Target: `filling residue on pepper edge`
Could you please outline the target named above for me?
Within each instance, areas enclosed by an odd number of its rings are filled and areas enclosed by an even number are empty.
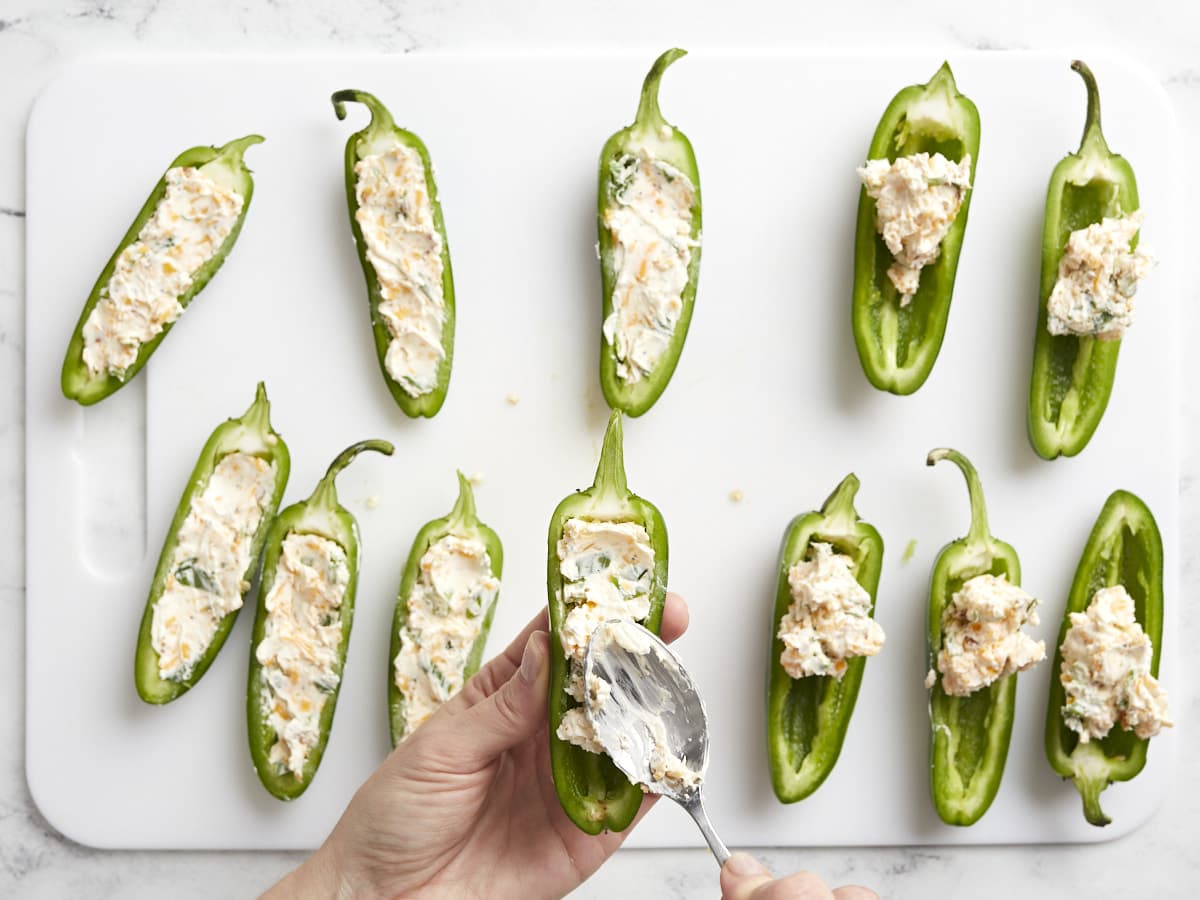
[[[788,579],[792,601],[778,628],[778,636],[785,646],[779,662],[791,678],[801,678],[814,675],[831,676],[839,680],[845,675],[849,658],[876,655],[886,639],[882,627],[870,616],[872,597],[854,578],[853,561],[848,556],[834,552],[830,544],[813,541],[811,558],[799,561],[789,568]]]
[[[394,682],[403,697],[404,735],[409,735],[463,686],[468,658],[480,634],[486,613],[497,595],[501,583],[492,573],[492,562],[484,544],[477,539],[446,535],[433,542],[419,560],[419,571],[410,595],[404,599],[407,610],[406,622],[399,632],[400,650],[394,661]]]
[[[150,640],[158,659],[159,678],[180,681],[187,678],[208,649],[224,617],[240,608],[249,583],[243,579],[250,568],[253,539],[275,486],[275,465],[262,458],[239,451],[223,456],[211,472],[203,490],[192,498],[189,510],[175,538],[176,543],[161,594],[154,606]]]
[[[1116,725],[1144,739],[1154,736],[1164,727],[1170,727],[1166,692],[1150,671],[1153,649],[1150,639],[1136,620],[1134,601],[1122,585],[1097,590],[1085,612],[1070,612],[1070,625],[1061,648],[1062,662],[1060,678],[1067,702],[1062,709],[1064,723],[1078,734],[1081,743],[1102,739]]]
[[[669,346],[681,314],[693,248],[700,245],[692,236],[692,209],[697,191],[686,174],[656,157],[649,149],[641,148],[636,154],[624,153],[610,163],[612,205],[605,208],[602,219],[611,236],[614,285],[611,301],[612,311],[603,324],[604,339],[615,348],[617,377],[633,385],[651,374]]]
[[[175,167],[165,173],[166,191],[150,218],[144,223],[136,238],[119,253],[113,270],[83,328],[83,361],[93,377],[103,374],[121,378],[136,359],[142,345],[158,335],[184,312],[178,299],[190,290],[197,270],[214,257],[233,230],[245,205],[242,195],[224,187],[195,167]]]
[[[1044,641],[1035,641],[1020,629],[1026,624],[1035,626],[1040,622],[1036,611],[1037,601],[1019,586],[1009,583],[1006,577],[983,574],[969,579],[951,598],[943,613],[942,626],[942,645],[936,660],[937,671],[930,670],[925,683],[927,688],[933,687],[940,672],[944,693],[953,696],[967,696],[1010,674],[1028,669],[1045,657]]]
[[[886,159],[871,159],[856,171],[868,194],[876,203],[876,226],[894,260],[886,273],[900,296],[900,307],[907,306],[918,289],[921,270],[939,257],[942,243],[957,216],[970,186],[971,158],[969,153],[959,162],[953,162],[941,154],[919,153],[897,158],[894,163]]]
[[[311,751],[320,739],[320,716],[328,696],[337,689],[340,679],[338,672],[342,639],[341,607],[351,577],[345,550],[337,543],[321,536],[292,531],[284,538],[273,584],[264,601],[267,614],[264,636],[254,653],[266,676],[262,699],[269,725],[277,737],[267,757],[277,770],[301,777]]]
[[[1128,216],[1109,218],[1070,233],[1060,262],[1057,279],[1047,303],[1048,313],[1047,328],[1052,335],[1096,336],[1103,340],[1119,340],[1133,322],[1135,296],[1139,280],[1155,265],[1153,257],[1140,248],[1131,248],[1131,242],[1140,229],[1144,215],[1139,209]]]
[[[592,521],[579,518],[570,518],[565,522],[557,550],[563,584],[563,601],[568,610],[559,632],[559,639],[568,663],[567,694],[580,703],[585,701],[584,662],[591,635],[600,624],[609,620],[642,621],[649,615],[654,574],[655,554],[646,528],[637,522]],[[558,738],[597,753],[603,752],[583,708],[578,706],[565,711],[556,733]]]
[[[374,270],[381,295],[378,313],[392,336],[385,356],[385,369],[409,396],[420,397],[437,387],[439,369],[445,354],[442,341],[446,310],[443,289],[443,239],[436,226],[424,162],[417,151],[397,141],[382,152],[367,156],[355,164],[357,209],[355,215],[366,245],[366,256]]]

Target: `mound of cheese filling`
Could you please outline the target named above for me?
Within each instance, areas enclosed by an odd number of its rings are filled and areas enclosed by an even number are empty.
[[[215,255],[234,229],[244,205],[244,198],[193,167],[175,167],[166,172],[166,192],[134,240],[119,253],[109,282],[102,287],[99,299],[83,326],[83,360],[92,376],[103,374],[121,377],[135,361],[142,345],[158,335],[184,312],[178,299],[190,290],[195,273]]]
[[[1139,209],[1128,216],[1108,218],[1071,233],[1059,265],[1057,280],[1048,299],[1048,331],[1054,335],[1087,335],[1109,340],[1119,339],[1133,323],[1135,296],[1138,282],[1154,264],[1153,257],[1139,248],[1131,250],[1130,243],[1138,232],[1144,219],[1143,213]]]
[[[169,680],[185,680],[210,646],[222,620],[241,606],[249,583],[243,579],[252,564],[252,544],[275,485],[275,465],[252,454],[236,452],[221,457],[200,494],[195,495],[176,537],[176,545],[161,594],[153,610],[150,642],[158,658],[159,677]]]
[[[1035,641],[1020,629],[1025,624],[1038,625],[1037,601],[1017,585],[1010,584],[1005,577],[986,574],[970,578],[952,597],[943,614],[942,627],[942,647],[937,657],[937,672],[930,670],[925,686],[931,687],[936,683],[937,673],[941,673],[944,693],[954,696],[967,696],[1010,674],[1029,668],[1045,657],[1044,641]]]
[[[605,208],[602,219],[612,238],[613,274],[615,282],[611,299],[612,311],[603,324],[604,338],[615,348],[617,376],[627,383],[636,384],[653,371],[671,342],[683,308],[682,295],[688,283],[688,269],[697,240],[691,237],[692,210],[697,190],[685,174],[642,147],[636,155],[625,153],[610,163],[614,205]]]
[[[778,636],[784,645],[780,661],[790,678],[801,678],[814,675],[829,675],[840,680],[846,672],[848,658],[876,655],[882,647],[885,637],[882,627],[870,617],[872,598],[854,577],[852,560],[846,555],[835,553],[829,543],[813,542],[812,559],[799,561],[789,568],[788,579],[792,601],[778,628]]]
[[[366,245],[366,255],[376,275],[381,294],[378,311],[391,337],[384,360],[387,373],[409,396],[420,397],[436,388],[439,368],[445,355],[442,342],[446,312],[443,288],[443,238],[436,227],[424,163],[417,151],[397,141],[383,152],[365,157],[355,164],[357,209],[356,218]]]
[[[266,682],[261,699],[268,714],[268,723],[277,736],[269,752],[269,761],[279,769],[301,777],[310,753],[320,739],[320,717],[328,695],[336,690],[340,679],[338,671],[342,632],[341,606],[349,583],[350,573],[346,554],[340,545],[322,536],[291,531],[285,537],[273,584],[265,600],[267,616],[263,638],[254,653],[263,668]]]
[[[1060,677],[1067,701],[1061,712],[1067,726],[1079,734],[1081,743],[1103,738],[1116,725],[1144,739],[1154,736],[1164,727],[1170,727],[1166,692],[1150,671],[1153,649],[1152,643],[1136,620],[1134,601],[1122,585],[1097,590],[1085,612],[1070,613],[1070,625],[1061,648],[1062,662]]]
[[[480,540],[447,535],[432,543],[420,559],[417,579],[406,601],[407,619],[399,633],[400,649],[394,661],[394,683],[403,696],[404,736],[409,735],[442,705],[463,687],[468,659],[481,630],[485,615],[498,593],[500,582],[492,573],[490,556]]]
[[[886,159],[871,159],[856,171],[869,196],[876,201],[876,226],[894,260],[886,273],[900,295],[900,306],[907,306],[918,289],[921,269],[935,261],[940,254],[941,244],[958,214],[970,185],[971,159],[969,153],[957,164],[941,154],[920,153],[898,158],[893,163]]]
[[[568,609],[559,633],[560,644],[568,661],[567,693],[581,704],[585,699],[583,665],[591,635],[600,624],[613,618],[639,622],[649,616],[654,575],[655,556],[646,527],[636,522],[593,521],[572,517],[566,521],[557,549],[563,583],[563,599]],[[560,739],[597,753],[604,752],[581,705],[566,711],[555,733]]]

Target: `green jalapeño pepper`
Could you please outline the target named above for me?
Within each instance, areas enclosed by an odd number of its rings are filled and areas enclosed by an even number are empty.
[[[329,737],[350,637],[360,559],[358,525],[353,515],[339,504],[334,479],[361,452],[369,450],[391,455],[394,447],[384,440],[369,440],[352,445],[335,458],[309,498],[281,511],[267,536],[255,623],[252,636],[247,698],[248,737],[252,759],[262,784],[275,798],[293,800],[305,791],[316,772]]]
[[[1121,489],[1111,494],[1104,505],[1088,539],[1075,574],[1058,637],[1046,719],[1045,746],[1050,765],[1061,776],[1072,779],[1083,800],[1084,815],[1089,823],[1102,827],[1111,821],[1101,808],[1098,796],[1114,781],[1128,781],[1137,775],[1145,765],[1149,739],[1138,738],[1135,733],[1115,726],[1105,737],[1081,743],[1079,734],[1064,723],[1065,691],[1059,676],[1063,666],[1062,649],[1070,624],[1070,614],[1085,611],[1097,591],[1120,584],[1134,600],[1135,618],[1153,645],[1150,673],[1157,678],[1160,657],[1163,607],[1163,550],[1161,536],[1152,513],[1140,498]]]
[[[562,808],[580,829],[594,835],[604,830],[621,831],[628,827],[639,809],[643,795],[641,788],[629,782],[607,756],[589,751],[560,739],[556,734],[566,712],[580,705],[567,691],[568,665],[562,627],[571,609],[564,594],[566,585],[558,548],[570,521],[629,523],[645,528],[653,554],[653,569],[647,574],[649,586],[649,613],[639,622],[655,634],[659,632],[665,600],[668,562],[668,544],[665,523],[656,506],[628,490],[623,458],[621,413],[614,411],[610,417],[593,486],[566,497],[555,509],[549,526],[547,586],[550,626],[558,640],[552,642],[548,711],[552,775]]]
[[[364,103],[372,116],[366,126],[348,138],[345,150],[345,187],[351,226],[367,286],[372,328],[381,372],[395,402],[409,417],[432,417],[443,407],[452,368],[455,326],[455,294],[448,241],[430,157],[420,137],[395,125],[390,113],[378,99],[363,90],[339,90],[331,97],[338,120],[345,119],[347,102]],[[402,269],[394,261],[403,256],[407,263]]]
[[[834,552],[851,558],[854,578],[870,596],[873,611],[883,556],[883,541],[875,528],[859,518],[853,502],[860,484],[855,474],[847,475],[819,510],[799,515],[788,526],[781,548],[772,625],[772,643],[768,692],[767,741],[773,787],[778,798],[786,804],[800,800],[814,792],[832,771],[842,747],[865,670],[866,656],[849,658],[840,679],[832,675],[811,675],[801,678],[791,678],[780,661],[785,647],[778,635],[779,626],[793,601],[788,577],[792,566],[813,556],[813,543],[828,543]]]
[[[440,670],[436,661],[460,652],[448,644],[438,653],[426,652],[418,642],[419,666],[423,678],[428,678],[435,701],[443,702],[459,690],[479,668],[494,615],[503,564],[503,549],[498,535],[478,518],[471,483],[458,472],[459,495],[449,515],[431,521],[422,527],[414,540],[403,572],[394,613],[389,660],[388,699],[391,740],[394,747],[410,732],[406,715],[407,696],[400,686],[403,679],[398,661],[401,653],[401,635],[409,624],[410,610],[421,569],[422,560],[431,547],[449,537],[470,544],[455,551],[474,562],[475,557],[466,557],[466,551],[474,553],[481,547],[496,588],[480,590],[463,599],[466,609],[448,608],[441,612],[436,601],[424,614],[481,618],[478,634],[467,652],[462,672]],[[448,604],[457,598],[439,597],[440,604]]]
[[[283,494],[290,470],[290,456],[284,440],[271,428],[269,403],[264,385],[259,382],[254,403],[243,415],[220,424],[209,436],[192,471],[163,545],[141,622],[135,658],[135,683],[139,696],[149,704],[165,704],[185,693],[204,675],[225,642],[252,583],[266,536]]]
[[[985,813],[998,791],[1007,757],[1015,711],[1016,673],[1002,677],[966,696],[951,696],[944,691],[940,677],[933,683],[930,694],[931,740],[931,782],[933,802],[939,815],[947,824],[965,826],[973,824]],[[937,657],[943,645],[943,615],[954,596],[970,578],[987,574],[1006,578],[1010,584],[1020,585],[1020,561],[1014,548],[990,535],[983,491],[977,472],[965,456],[953,449],[937,449],[928,454],[927,465],[948,459],[961,469],[969,491],[971,520],[967,536],[946,545],[939,554],[932,573],[928,623],[928,661],[931,675],[937,676]]]
[[[1048,328],[1048,301],[1056,283],[1061,260],[1071,233],[1107,219],[1128,215],[1139,208],[1136,179],[1129,162],[1109,150],[1101,129],[1100,103],[1096,80],[1087,65],[1076,60],[1071,66],[1085,81],[1088,101],[1084,131],[1079,151],[1062,159],[1052,173],[1047,194],[1042,245],[1040,299],[1034,348],[1028,419],[1031,444],[1038,454],[1047,459],[1078,454],[1088,443],[1104,414],[1114,383],[1120,339],[1088,335],[1052,335]]]
[[[247,148],[264,140],[260,135],[249,135],[218,147],[192,147],[175,158],[150,194],[94,284],[69,343],[62,368],[61,383],[64,396],[86,406],[101,401],[137,375],[185,309],[219,269],[236,242],[253,196],[253,178],[242,157]]]
[[[941,242],[937,258],[920,269],[918,288],[906,303],[887,273],[896,260],[879,231],[876,202],[863,186],[860,195],[856,229],[852,323],[857,351],[865,374],[874,387],[899,395],[913,394],[926,381],[937,358],[947,325],[957,266],[965,230],[972,191],[967,189],[957,214]],[[980,141],[980,119],[974,103],[958,91],[949,65],[945,62],[927,84],[907,86],[894,96],[876,129],[868,153],[868,160],[886,159],[894,163],[899,157],[940,153],[949,161],[959,163],[970,156],[970,182],[973,186]]]
[[[656,60],[645,79],[634,123],[610,136],[600,154],[598,199],[598,252],[601,264],[604,326],[601,339],[600,382],[609,407],[637,417],[649,410],[667,386],[678,363],[692,316],[699,274],[702,210],[698,167],[690,140],[662,117],[658,101],[659,85],[665,69],[687,52],[671,48]]]

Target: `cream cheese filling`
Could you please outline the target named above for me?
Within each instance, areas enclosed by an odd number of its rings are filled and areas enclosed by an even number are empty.
[[[423,160],[417,151],[397,141],[384,151],[364,157],[355,164],[357,210],[355,215],[366,246],[366,256],[376,275],[381,294],[378,311],[391,337],[385,356],[385,369],[409,396],[420,397],[437,387],[438,373],[445,354],[442,344],[446,307],[443,286],[443,239],[437,228]]]
[[[693,249],[701,242],[691,237],[692,209],[697,191],[686,174],[655,156],[649,149],[643,148],[635,154],[626,153],[611,162],[613,204],[604,210],[603,221],[611,236],[614,285],[611,301],[612,311],[603,324],[604,339],[615,348],[617,376],[628,384],[635,384],[652,373],[670,345],[681,315]]]
[[[245,204],[242,195],[220,185],[195,167],[176,167],[166,171],[166,191],[150,218],[144,223],[136,238],[119,253],[113,270],[83,328],[83,360],[92,376],[103,374],[123,377],[126,369],[134,363],[143,344],[154,338],[184,312],[178,299],[190,290],[195,273],[214,256],[234,229]]]
[[[342,626],[341,607],[351,578],[346,554],[339,544],[322,536],[291,531],[283,541],[274,581],[264,601],[267,613],[264,636],[254,653],[263,670],[266,682],[261,699],[276,740],[269,751],[268,760],[279,769],[301,777],[311,752],[320,739],[320,718],[327,699],[338,687]]]
[[[250,588],[244,577],[250,568],[253,539],[275,486],[275,464],[248,453],[234,452],[221,457],[201,492],[194,497],[176,537],[176,544],[161,594],[153,609],[150,641],[158,659],[158,677],[169,680],[185,680],[208,649],[223,619],[242,606],[244,592]]]
[[[447,535],[432,543],[420,559],[417,579],[406,601],[407,619],[399,633],[400,649],[394,661],[394,683],[403,696],[404,734],[409,735],[463,687],[468,659],[481,631],[486,614],[498,592],[501,583],[492,573],[492,562],[484,544],[479,540]]]

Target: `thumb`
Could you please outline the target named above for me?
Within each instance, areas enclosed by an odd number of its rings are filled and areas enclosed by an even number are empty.
[[[760,862],[751,855],[739,852],[732,855],[723,866],[720,873],[720,882],[723,900],[749,900],[756,889],[773,880],[770,871]]]
[[[487,698],[451,719],[462,736],[456,747],[466,762],[477,765],[485,764],[534,733],[547,720],[546,703],[548,671],[549,636],[546,631],[534,631],[527,640],[520,665],[510,678]]]

